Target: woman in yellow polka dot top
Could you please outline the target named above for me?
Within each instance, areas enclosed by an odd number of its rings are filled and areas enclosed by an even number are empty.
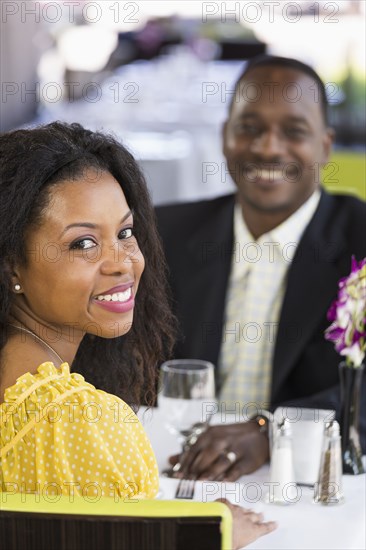
[[[85,130],[80,125],[52,124],[32,130],[20,130],[0,136],[0,208],[0,491],[34,493],[44,496],[77,495],[98,500],[99,496],[154,498],[158,489],[158,471],[153,451],[140,423],[128,403],[136,406],[154,401],[156,382],[156,365],[170,354],[173,346],[174,324],[166,296],[165,266],[145,183],[133,157],[111,137]],[[263,523],[260,515],[227,503],[233,514],[234,547],[239,548],[276,527],[271,523]]]
[[[173,343],[173,321],[166,298],[164,263],[144,180],[132,156],[112,137],[88,131],[78,125],[54,124],[31,130],[20,130],[0,136],[0,152],[2,159],[0,193],[1,214],[0,231],[0,436],[1,445],[0,486],[1,491],[34,492],[52,494],[79,494],[84,496],[155,497],[158,487],[158,471],[153,451],[141,425],[128,403],[136,408],[143,399],[146,404],[154,399],[157,364],[169,354]]]

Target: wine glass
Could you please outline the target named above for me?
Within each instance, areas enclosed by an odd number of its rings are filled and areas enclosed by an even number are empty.
[[[212,363],[203,360],[183,359],[167,361],[161,366],[160,375],[160,387],[158,397],[158,403],[159,409],[162,414],[164,424],[168,430],[176,436],[185,450],[197,440],[199,434],[207,428],[210,418],[216,409],[215,396],[214,367]],[[174,467],[164,471],[165,475],[171,476],[181,468],[178,462]]]

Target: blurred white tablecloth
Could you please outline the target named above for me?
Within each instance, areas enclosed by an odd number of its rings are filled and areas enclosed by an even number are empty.
[[[281,550],[366,550],[366,475],[356,476],[343,476],[343,488],[345,499],[343,504],[328,507],[313,503],[313,489],[298,486],[298,503],[286,506],[281,506],[263,503],[266,488],[263,484],[269,481],[269,467],[264,466],[253,474],[241,477],[237,483],[197,482],[193,500],[210,501],[220,498],[226,498],[235,503],[264,513],[266,519],[275,520],[279,525],[276,531],[247,546],[248,549]],[[179,451],[179,446],[174,436],[168,432],[158,409],[142,409],[139,414],[156,454],[160,471],[167,465],[167,457]],[[173,499],[178,480],[161,478],[161,499]],[[226,419],[230,424],[230,416]]]

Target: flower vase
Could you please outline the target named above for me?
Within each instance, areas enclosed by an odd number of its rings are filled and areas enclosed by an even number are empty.
[[[362,376],[364,365],[357,367],[347,365],[346,362],[341,362],[339,366],[341,393],[341,405],[340,422],[342,438],[342,451],[343,473],[357,475],[365,472],[362,461],[362,451],[360,443],[359,428],[359,418]]]

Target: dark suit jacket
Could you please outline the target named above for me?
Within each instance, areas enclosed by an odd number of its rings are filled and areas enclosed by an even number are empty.
[[[324,330],[330,324],[326,317],[327,310],[337,294],[339,279],[350,272],[351,256],[355,255],[358,260],[366,256],[366,203],[350,196],[329,194],[323,191],[318,207],[303,235],[288,273],[285,296],[280,315],[274,354],[271,394],[272,409],[280,404],[339,409],[339,381],[338,366],[341,358],[334,350],[333,344],[324,340]],[[217,365],[221,343],[226,293],[230,271],[233,243],[233,215],[235,196],[231,194],[208,201],[159,207],[157,211],[158,224],[170,271],[170,280],[182,334],[176,348],[176,358],[199,358],[211,361]],[[361,417],[363,450],[366,451],[366,399],[363,399]],[[366,398],[365,375],[363,393]]]

